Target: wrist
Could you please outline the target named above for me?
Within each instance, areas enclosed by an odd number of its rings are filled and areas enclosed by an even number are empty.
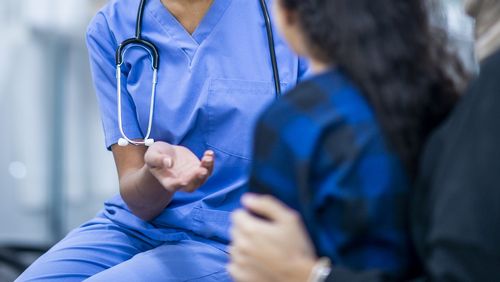
[[[303,258],[296,260],[294,264],[290,266],[289,265],[288,273],[288,277],[287,281],[304,282],[308,282],[309,277],[310,277],[315,265],[316,265],[317,260],[318,259],[310,257],[306,257],[308,258]]]
[[[143,168],[141,170],[142,180],[143,178],[145,183],[150,183],[149,188],[150,190],[152,186],[157,188],[155,189],[160,189],[169,196],[171,196],[176,193],[179,189],[179,187],[165,187],[159,178],[159,175],[158,168],[153,168],[148,165],[149,164],[144,164]]]
[[[120,190],[123,198],[131,210],[133,210],[136,215],[140,214],[142,219],[150,217],[142,215],[143,214],[149,215],[152,214],[156,214],[158,211],[163,210],[170,201],[173,195],[174,194],[163,188],[154,175],[152,175],[147,165],[144,166],[132,173],[122,179],[121,188]]]

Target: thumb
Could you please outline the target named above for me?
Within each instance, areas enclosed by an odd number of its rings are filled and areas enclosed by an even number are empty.
[[[146,164],[151,168],[171,168],[173,165],[173,160],[171,156],[170,155],[160,151],[156,150],[148,150],[145,155],[144,159]]]
[[[273,197],[267,195],[263,196],[252,194],[245,194],[242,199],[242,203],[245,208],[251,212],[257,215],[265,218],[272,221],[284,221],[296,218],[297,215],[295,211],[292,210],[282,203]]]

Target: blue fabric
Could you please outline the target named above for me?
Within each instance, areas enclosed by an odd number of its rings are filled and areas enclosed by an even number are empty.
[[[195,275],[198,267],[212,266],[228,259],[224,251],[228,244],[229,213],[239,206],[239,198],[248,187],[248,176],[252,153],[251,141],[255,122],[258,116],[275,98],[273,76],[264,20],[258,1],[216,0],[195,32],[191,36],[159,0],[149,0],[145,6],[142,36],[158,47],[160,55],[159,78],[152,136],[156,140],[187,147],[200,157],[206,149],[214,150],[216,157],[215,170],[207,183],[193,194],[179,192],[164,212],[152,222],[143,222],[133,215],[119,195],[106,202],[102,217],[110,221],[109,225],[95,229],[79,228],[29,269],[24,277],[44,277],[52,273],[60,273],[74,278],[73,271],[83,274],[78,277],[90,276],[109,268],[121,271],[105,271],[108,281],[122,281],[121,264],[150,277],[147,281],[164,281],[182,276],[190,269]],[[134,36],[137,10],[140,0],[112,0],[100,11],[89,25],[87,39],[93,78],[101,113],[107,148],[117,143],[121,136],[118,128],[114,53],[121,42]],[[142,138],[147,130],[152,72],[148,53],[136,46],[127,51],[122,68],[123,124],[129,138]],[[307,64],[302,63],[289,49],[281,38],[275,33],[277,57],[283,90],[291,89],[307,71]],[[194,255],[189,268],[170,267],[163,271],[149,265],[175,259],[189,252]],[[209,257],[196,256],[197,248],[190,248],[204,237],[203,248],[214,246],[221,250],[213,263]],[[183,250],[160,244],[177,240],[189,233],[193,241]],[[128,244],[133,244],[138,233],[145,242],[156,242],[129,250]],[[86,256],[94,258],[101,252],[104,263],[97,258],[98,266],[79,259]],[[102,236],[110,238],[102,243],[104,249],[94,248]],[[165,277],[165,271],[175,271],[180,273]],[[152,255],[137,255],[144,252]]]
[[[103,216],[99,216],[71,233],[45,255],[40,258],[20,277],[15,281],[63,281],[68,282],[85,280],[90,282],[129,281],[169,281],[173,282],[184,281],[231,281],[225,269],[227,261],[227,255],[224,251],[210,243],[205,239],[186,232],[177,231],[171,233],[169,240],[154,240],[145,234],[130,227],[122,226]]]
[[[229,212],[238,207],[241,194],[246,189],[252,149],[251,143],[255,121],[260,113],[275,99],[271,62],[269,56],[265,26],[258,1],[234,2],[230,0],[215,0],[206,17],[191,37],[163,5],[160,0],[151,0],[146,3],[142,37],[158,45],[160,56],[159,79],[152,138],[187,147],[200,157],[206,149],[215,150],[216,163],[213,175],[205,185],[193,194],[177,193],[169,208],[153,222],[158,226],[188,230],[204,236],[227,242],[228,238]],[[116,143],[120,137],[116,111],[116,91],[114,53],[119,43],[133,35],[138,1],[134,0],[111,1],[95,18],[88,29],[88,47],[90,53],[93,77],[101,110],[107,148]],[[148,54],[141,49],[132,48],[127,53],[123,67],[123,116],[125,131],[130,138],[141,138],[147,129],[152,72]],[[283,89],[290,89],[305,72],[306,68],[277,35],[276,48]],[[127,211],[119,221],[127,221],[129,212],[122,199],[118,195],[106,204]]]
[[[250,180],[250,191],[275,195],[302,215],[319,255],[329,257],[335,265],[355,270],[382,270],[395,275],[406,273],[411,264],[412,255],[407,224],[407,205],[410,189],[410,184],[404,167],[397,155],[387,146],[373,110],[352,82],[340,70],[331,70],[302,83],[288,95],[271,106],[263,115],[256,126],[255,157]]]

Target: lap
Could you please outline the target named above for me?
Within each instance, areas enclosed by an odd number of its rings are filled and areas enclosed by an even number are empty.
[[[128,260],[137,254],[153,247],[152,245],[138,237],[135,237],[125,229],[113,224],[110,220],[103,218],[97,218],[89,223],[73,231],[30,266],[16,281],[81,281],[95,274]]]
[[[188,235],[178,236],[179,240],[166,242],[153,240],[133,230],[114,224],[111,220],[104,218],[96,218],[89,223],[75,230],[41,257],[20,276],[16,281],[34,281],[38,282],[49,281],[82,281],[86,279],[90,282],[103,281],[231,281],[225,269],[228,257],[227,253],[211,245],[207,240],[201,241]]]
[[[175,282],[182,281],[231,281],[225,269],[228,261],[228,255],[224,252],[206,243],[187,239],[176,242],[168,242],[148,251],[143,252],[124,262],[100,273],[85,281],[90,282],[113,281],[150,281],[152,282],[157,281]]]

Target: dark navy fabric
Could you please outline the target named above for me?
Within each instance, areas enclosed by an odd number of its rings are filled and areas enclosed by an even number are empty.
[[[362,94],[342,71],[335,69],[313,77],[273,104],[261,117],[257,125],[254,149],[255,153],[250,182],[250,191],[259,193],[272,194],[300,212],[311,235],[319,255],[329,257],[335,266],[343,266],[355,270],[381,270],[386,273],[397,275],[407,272],[411,265],[412,259],[408,226],[408,205],[410,190],[410,180],[400,159],[388,145],[373,110]]]

